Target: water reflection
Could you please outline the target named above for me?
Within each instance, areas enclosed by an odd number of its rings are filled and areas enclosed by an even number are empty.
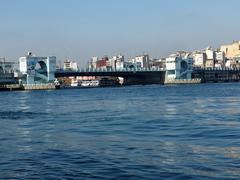
[[[15,104],[15,107],[16,105],[19,111],[25,111],[23,112],[30,110],[31,108],[30,106],[31,102],[30,104],[31,98],[29,97],[32,97],[28,94],[31,92],[26,91],[20,92],[18,95],[18,100]]]

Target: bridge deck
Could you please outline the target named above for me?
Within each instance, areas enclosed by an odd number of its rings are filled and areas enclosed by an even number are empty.
[[[118,77],[141,76],[157,76],[161,75],[165,71],[161,69],[151,69],[147,68],[145,69],[129,69],[115,70],[109,69],[111,70],[102,69],[98,69],[94,70],[90,69],[84,69],[77,71],[67,71],[59,70],[55,72],[55,77],[60,77],[79,76],[109,76]]]

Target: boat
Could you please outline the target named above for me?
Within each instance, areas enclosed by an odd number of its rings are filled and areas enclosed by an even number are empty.
[[[89,81],[82,81],[81,83],[81,87],[99,87],[100,83],[100,81],[98,80],[93,80]]]
[[[80,87],[81,85],[81,81],[72,79],[70,86],[73,87]]]
[[[56,89],[60,89],[61,85],[57,79],[55,79],[54,84]]]

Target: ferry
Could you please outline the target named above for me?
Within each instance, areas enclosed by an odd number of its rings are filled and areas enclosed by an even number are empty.
[[[72,80],[71,83],[71,85],[69,86],[74,87],[80,87],[81,85],[81,81],[77,80]]]
[[[119,86],[120,84],[115,80],[110,80],[106,78],[102,78],[101,80],[74,80],[74,78],[71,82],[70,87],[75,88],[85,88],[90,87],[88,88],[95,87],[104,87]]]
[[[82,80],[84,81],[78,80],[72,80],[70,86],[73,88],[89,87],[99,87],[100,85],[100,81],[98,80]]]
[[[100,85],[100,81],[98,80],[94,80],[90,81],[82,81],[81,83],[81,87],[99,87]]]

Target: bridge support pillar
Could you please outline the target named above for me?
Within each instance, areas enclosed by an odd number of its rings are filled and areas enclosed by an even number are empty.
[[[31,52],[30,54],[29,52],[28,55],[24,57],[19,58],[20,71],[23,75],[24,78],[22,80],[24,83],[29,84],[42,84],[53,83],[55,79],[56,63],[56,57],[40,57],[32,56]]]

